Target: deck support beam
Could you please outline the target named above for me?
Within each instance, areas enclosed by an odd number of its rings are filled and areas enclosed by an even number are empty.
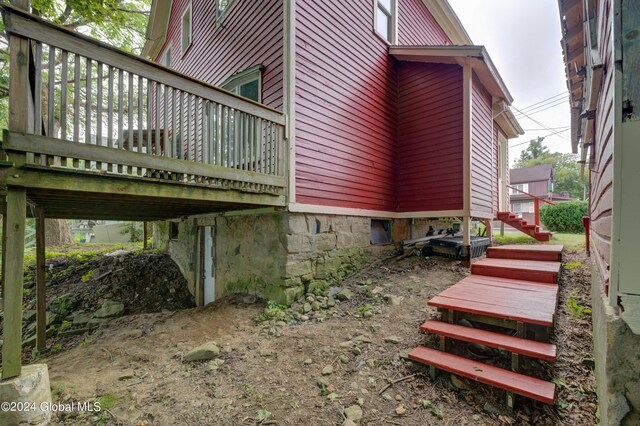
[[[7,226],[6,257],[4,289],[5,294],[4,305],[4,319],[2,357],[3,361],[2,379],[4,380],[19,376],[21,372],[22,338],[23,272],[25,227],[26,217],[26,189],[9,187],[7,193]]]
[[[46,276],[45,243],[45,224],[44,209],[40,206],[36,206],[35,210],[36,242],[36,351],[41,352],[46,349]]]

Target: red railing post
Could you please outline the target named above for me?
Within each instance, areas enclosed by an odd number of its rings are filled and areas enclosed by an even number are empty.
[[[540,208],[537,196],[533,201],[534,205],[534,215],[535,225],[540,225]]]
[[[586,246],[585,247],[587,256],[590,256],[590,217],[588,216],[583,216],[582,220],[584,228],[585,228],[585,242]]]

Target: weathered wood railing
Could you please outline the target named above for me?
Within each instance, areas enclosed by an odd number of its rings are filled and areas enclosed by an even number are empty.
[[[26,162],[42,166],[89,171],[100,174],[137,176],[141,178],[156,178],[203,186],[282,195],[285,190],[286,156],[283,115],[279,112],[86,37],[46,22],[6,5],[1,5],[6,29],[9,36],[29,40],[29,50],[23,63],[12,66],[12,79],[28,79],[31,84],[13,87],[30,87],[29,93],[11,93],[10,102],[32,102],[33,120],[26,133],[9,130],[2,145],[6,152],[27,153]]]

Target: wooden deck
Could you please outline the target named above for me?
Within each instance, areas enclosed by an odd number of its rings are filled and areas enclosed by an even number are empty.
[[[3,2],[0,7],[9,41],[9,129],[4,131],[0,149],[0,211],[3,215],[3,267],[4,322],[2,356],[2,379],[10,379],[21,374],[21,346],[25,219],[27,215],[36,217],[37,273],[37,348],[43,348],[45,339],[44,260],[44,218],[65,218],[149,221],[234,210],[285,207],[288,188],[288,148],[285,132],[286,117],[280,112],[43,20]]]
[[[30,202],[43,208],[45,216],[51,218],[87,218],[133,220],[152,220],[223,211],[264,207],[283,207],[286,203],[287,178],[285,120],[282,113],[47,22],[8,5],[1,5],[4,21],[11,45],[10,121],[0,148],[8,155],[0,166],[0,190],[24,189]]]
[[[519,374],[521,355],[551,362],[556,360],[556,347],[548,342],[549,332],[553,329],[558,297],[558,284],[561,270],[562,246],[537,246],[505,246],[489,251],[490,257],[474,263],[471,270],[472,274],[442,292],[428,301],[428,305],[436,307],[442,311],[443,321],[427,321],[421,327],[422,331],[440,336],[440,351],[420,346],[409,354],[412,360],[432,366],[432,375],[440,369],[506,390],[508,407],[513,408],[516,394],[550,404],[554,401],[555,385],[540,379]],[[513,372],[447,353],[450,340],[474,343],[510,351]],[[485,324],[517,330],[515,336],[503,334],[496,331],[464,327],[455,323],[460,318],[472,319],[479,326]],[[544,341],[530,340],[531,336]]]

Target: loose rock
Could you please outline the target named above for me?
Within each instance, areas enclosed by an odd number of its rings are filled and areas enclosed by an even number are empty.
[[[322,375],[324,376],[331,375],[333,372],[333,367],[329,365],[329,366],[324,367],[322,371]]]
[[[398,344],[402,342],[402,340],[400,337],[396,336],[388,336],[383,340],[387,343]]]
[[[347,407],[344,411],[344,413],[347,419],[356,422],[362,419],[363,415],[363,413],[362,408],[358,405],[353,405],[349,407]]]
[[[188,362],[209,360],[213,359],[219,355],[220,351],[216,343],[212,341],[199,346],[190,351],[185,357],[184,360]]]

